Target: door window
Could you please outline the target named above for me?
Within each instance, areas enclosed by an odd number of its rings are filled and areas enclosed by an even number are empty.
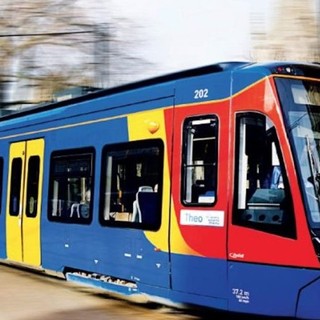
[[[184,122],[183,131],[182,185],[182,202],[186,205],[208,206],[213,204],[216,200],[216,187],[217,183],[216,179],[217,173],[217,145],[218,123],[217,118],[211,115],[209,116],[205,116],[189,118]]]
[[[39,183],[40,158],[39,156],[32,156],[29,158],[28,165],[28,171],[27,186],[26,209],[26,213],[27,217],[35,217],[37,214],[38,201]]]
[[[11,179],[10,188],[10,197],[9,214],[13,216],[18,216],[20,211],[20,198],[21,190],[22,160],[21,158],[14,158],[12,161]]]
[[[293,204],[284,164],[281,156],[279,143],[276,135],[276,131],[271,121],[263,115],[259,114],[250,113],[238,115],[237,119],[236,138],[236,162],[235,197],[233,222],[243,226],[289,237],[295,238],[296,234],[293,211]]]

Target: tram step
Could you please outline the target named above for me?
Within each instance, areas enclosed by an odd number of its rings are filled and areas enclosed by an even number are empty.
[[[140,294],[135,283],[113,278],[109,276],[80,272],[67,272],[66,277],[67,281],[93,288],[101,289],[108,292],[119,294],[127,296],[136,295]]]

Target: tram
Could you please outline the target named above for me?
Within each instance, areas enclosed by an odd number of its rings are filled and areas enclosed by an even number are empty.
[[[150,301],[182,307],[199,306],[240,313],[309,319],[320,319],[320,91],[320,65],[283,62],[265,63],[225,62],[91,93],[81,97],[24,110],[1,117],[0,125],[0,261],[63,275],[68,280],[127,296],[141,296]]]

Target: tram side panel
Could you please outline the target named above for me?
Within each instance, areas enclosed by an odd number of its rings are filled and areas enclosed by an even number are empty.
[[[148,292],[151,286],[165,288],[170,288],[170,275],[169,252],[168,236],[170,212],[170,192],[171,184],[170,173],[171,161],[168,150],[170,149],[173,129],[173,119],[174,101],[171,97],[162,101],[163,108],[158,108],[156,105],[145,111],[128,115],[129,141],[138,145],[141,140],[144,144],[149,141],[150,146],[158,155],[152,155],[148,163],[142,164],[149,173],[149,177],[143,180],[142,187],[140,182],[135,202],[139,203],[141,214],[139,218],[142,225],[141,230],[136,241],[134,251],[134,262],[136,277],[139,283],[141,290]],[[144,148],[143,143],[140,147]],[[147,187],[148,191],[143,189]]]
[[[177,105],[175,113],[175,128],[172,152],[173,163],[172,172],[172,205],[170,237],[172,270],[172,288],[175,299],[190,303],[208,306],[221,309],[227,309],[227,273],[226,250],[227,225],[228,163],[228,132],[230,81],[231,73],[217,74],[183,80],[177,86]]]
[[[102,247],[108,247],[109,242],[100,228],[97,215],[99,210],[99,193],[101,159],[102,139],[111,143],[127,140],[126,130],[121,129],[126,127],[126,122],[124,118],[109,121],[107,125],[103,123],[98,123],[87,125],[82,121],[83,125],[67,128],[67,123],[60,123],[56,125],[62,128],[51,132],[47,137],[47,148],[46,152],[47,166],[45,182],[46,187],[44,191],[47,199],[44,204],[43,211],[44,216],[42,225],[43,233],[42,241],[43,255],[42,266],[47,269],[63,272],[66,267],[94,272],[101,272],[101,268],[111,256],[115,257],[110,265],[117,264],[117,259],[114,254],[107,253],[103,254]],[[79,207],[81,200],[85,200],[86,196],[90,196],[90,207]],[[121,237],[114,235],[108,237],[118,239],[121,245]],[[81,199],[81,185],[84,197]],[[113,234],[114,230],[109,231]]]
[[[82,118],[83,125],[63,128],[63,123],[57,125],[62,129],[52,131],[48,137],[46,156],[49,167],[46,174],[48,201],[43,208],[45,217],[42,224],[43,232],[42,243],[44,268],[62,272],[66,269],[100,273],[132,281],[167,287],[169,283],[167,229],[167,217],[161,217],[161,227],[156,221],[156,228],[147,232],[149,225],[133,221],[133,203],[136,199],[137,190],[128,192],[121,170],[134,170],[125,174],[141,174],[138,161],[133,168],[134,154],[143,151],[152,159],[158,151],[158,145],[165,163],[167,173],[166,134],[166,125],[161,107],[172,108],[172,100],[157,101],[150,102],[131,107],[136,110],[142,110],[131,115],[119,110],[119,116],[108,118],[108,112],[102,113],[94,119]],[[84,166],[92,164],[91,172],[91,205],[88,209],[80,202],[69,205],[69,210],[64,210],[60,190],[59,178],[63,180],[63,174],[68,175],[68,169],[83,170],[72,163],[82,160]],[[146,195],[153,198],[163,195],[162,201],[154,200],[158,203],[168,203],[168,193],[169,183],[169,179],[164,179],[161,168],[161,180],[158,187],[165,191]],[[81,182],[87,184],[89,177],[76,173],[68,177],[69,181],[78,181],[81,190]],[[132,154],[131,168],[123,159],[125,153]],[[106,181],[108,175],[116,177],[110,183]],[[154,140],[156,146],[140,141]],[[159,111],[153,112],[146,110],[157,108],[159,106]],[[155,184],[155,177],[151,176],[150,183]],[[120,172],[108,172],[109,167]],[[83,198],[88,190],[83,189]],[[113,191],[113,184],[119,188]],[[112,209],[106,208],[106,201]],[[141,187],[148,185],[145,180]],[[114,166],[107,159],[112,159]],[[72,190],[63,190],[67,193]]]
[[[230,182],[234,187],[233,197],[231,201],[233,210],[229,220],[228,254],[229,286],[228,292],[230,309],[239,312],[288,316],[295,316],[296,308],[300,290],[308,283],[312,282],[317,276],[316,269],[305,269],[305,267],[317,267],[318,263],[312,246],[304,213],[303,205],[288,143],[285,133],[279,105],[274,97],[276,96],[272,78],[265,78],[255,82],[259,78],[256,73],[246,75],[241,73],[234,77],[234,90],[244,81],[250,82],[250,77],[253,84],[232,99],[232,116],[233,126],[232,131],[235,138],[230,154],[234,162],[234,173]],[[275,168],[280,168],[282,179],[277,185],[271,185],[271,178]]]

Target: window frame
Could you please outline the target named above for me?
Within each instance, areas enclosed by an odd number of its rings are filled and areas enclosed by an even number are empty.
[[[151,231],[156,231],[160,228],[162,219],[162,192],[163,180],[164,158],[164,143],[160,138],[139,140],[108,145],[105,145],[102,151],[101,168],[100,197],[99,221],[102,226],[125,228],[139,229]],[[134,208],[123,211],[126,206],[119,199],[119,206],[124,205],[117,211],[112,211],[112,206],[117,206],[117,204],[111,204],[111,198],[114,198],[116,193],[114,189],[115,184],[121,184],[118,180],[116,171],[119,170],[120,163],[127,164],[130,162],[132,167],[135,163],[136,169],[138,164],[137,160],[145,151],[148,155],[148,149],[156,149],[158,150],[158,166],[154,176],[154,181],[151,183],[148,179],[148,183],[144,183],[139,186],[148,186],[152,187],[152,191],[150,190],[150,197],[152,192],[155,199],[155,203],[153,207],[155,211],[155,215],[147,222],[142,221],[138,222],[132,221],[132,217]],[[134,188],[134,191],[130,192],[132,200],[132,207],[137,197],[138,188]],[[120,187],[119,194],[123,197],[128,193],[128,189]],[[117,218],[118,213],[128,214],[123,219]],[[128,154],[121,163],[120,159],[120,154]],[[127,201],[127,205],[131,206],[131,201]],[[109,207],[104,204],[109,201]],[[153,190],[156,184],[157,190]],[[144,151],[139,153],[139,149]],[[146,159],[144,163],[148,163]],[[141,165],[143,166],[143,161]]]
[[[34,155],[30,157],[29,156],[28,163],[27,177],[26,192],[26,197],[25,201],[26,215],[29,218],[34,218],[37,216],[38,212],[39,190],[40,172],[40,168],[41,160],[39,155]],[[34,160],[36,160],[36,167],[31,167],[33,159]],[[31,185],[35,183],[36,181],[36,188],[35,188]]]
[[[22,184],[23,164],[23,159],[20,157],[16,157],[12,159],[11,164],[10,190],[9,197],[10,201],[9,206],[9,215],[12,216],[18,216],[20,212],[20,201]],[[14,208],[15,205],[17,205],[17,208]],[[15,166],[19,165],[19,167],[18,168]],[[18,171],[16,170],[19,169]]]
[[[95,164],[95,149],[92,147],[84,147],[84,148],[57,150],[52,152],[50,158],[50,170],[48,196],[48,209],[47,216],[49,221],[54,222],[70,224],[77,224],[88,225],[92,223],[93,217],[93,209],[94,186]],[[65,209],[64,212],[64,216],[56,214],[54,215],[52,211],[54,206],[49,202],[54,199],[51,195],[53,196],[54,192],[54,183],[55,177],[59,178],[59,174],[54,175],[54,160],[58,159],[67,161],[82,156],[84,161],[88,161],[90,168],[90,172],[86,175],[85,179],[90,179],[90,201],[89,205],[86,204],[82,206],[82,202],[75,202],[74,208],[70,207],[70,213],[68,213],[69,217],[65,215]],[[82,178],[81,175],[74,175],[70,174],[68,177],[64,177],[64,179],[77,179]],[[88,207],[89,211],[86,211]],[[72,213],[71,210],[75,210]],[[86,160],[85,157],[89,158]],[[69,209],[67,207],[67,212]],[[65,201],[64,199],[61,201]]]
[[[282,175],[284,202],[279,204],[279,213],[283,210],[283,214],[280,218],[279,222],[273,219],[277,213],[272,207],[272,202],[268,202],[264,201],[251,204],[253,216],[251,215],[250,202],[253,198],[254,194],[248,196],[250,188],[249,174],[249,151],[246,149],[249,144],[247,139],[248,131],[241,136],[240,131],[244,129],[240,127],[241,120],[256,121],[262,120],[262,118],[271,120],[268,116],[257,112],[243,112],[236,115],[235,161],[234,200],[232,220],[233,224],[281,236],[296,239],[296,228],[292,196],[279,141],[276,133],[276,129],[273,125],[268,130],[264,129],[265,138],[270,140],[265,140],[271,146],[273,142],[279,163],[279,165]],[[240,170],[243,165],[239,154],[247,151],[247,171]],[[259,189],[263,192],[269,190],[280,190],[270,186],[267,188],[260,185],[260,187],[256,187],[255,191]],[[261,183],[263,174],[259,169],[257,180]],[[243,179],[245,179],[247,186],[245,186],[245,194],[241,193],[243,189]],[[257,140],[258,130],[255,130],[255,139]],[[240,141],[243,136],[246,141]],[[260,149],[265,151],[260,145]],[[279,194],[275,191],[274,195]],[[267,204],[263,207],[264,202]],[[243,208],[243,203],[246,206]],[[258,152],[256,149],[255,154]]]
[[[197,207],[213,207],[217,201],[218,179],[218,150],[219,128],[219,120],[217,115],[213,114],[206,114],[202,115],[198,115],[189,117],[184,120],[182,130],[182,142],[181,187],[180,199],[184,206]],[[192,130],[191,125],[195,125],[208,124],[209,121],[209,124],[214,123],[213,129],[214,131],[212,137],[206,138],[214,140],[213,152],[213,156],[210,160],[212,162],[204,162],[204,159],[196,161],[203,161],[202,164],[189,163],[193,156],[193,150],[196,140],[191,137],[190,131]],[[207,176],[212,177],[211,188],[207,181],[206,183],[207,177],[202,180],[196,179],[194,182],[192,177],[193,173],[189,170],[196,172],[196,168],[203,168],[203,175],[205,175],[205,168],[209,168],[212,167],[212,173]],[[199,190],[204,189],[204,193],[202,198],[199,191],[198,201],[193,201],[195,191],[192,190],[194,184]],[[210,192],[210,196],[205,197],[206,192]]]

